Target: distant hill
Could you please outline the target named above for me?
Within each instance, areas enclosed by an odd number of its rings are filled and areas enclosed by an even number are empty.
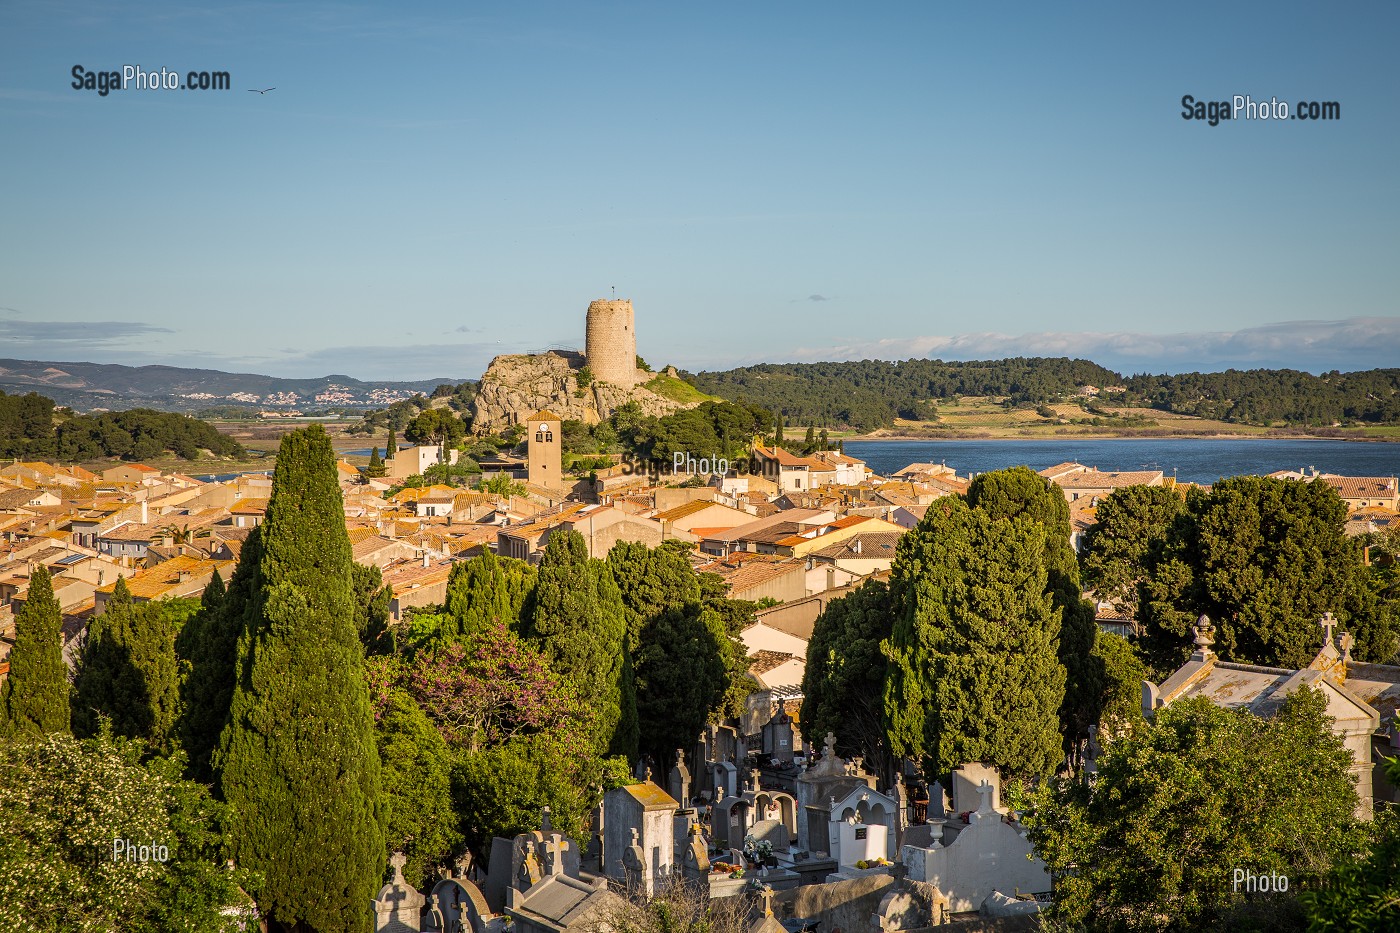
[[[79,412],[97,409],[117,410],[142,407],[181,413],[228,406],[282,410],[318,410],[330,408],[379,408],[433,389],[442,384],[457,384],[465,380],[450,377],[400,382],[367,382],[344,375],[297,379],[157,365],[136,367],[108,364],[0,359],[0,389],[13,394],[35,391]]]
[[[964,396],[1003,398],[1008,407],[1033,406],[1076,396],[1086,386],[1107,390],[1101,404],[1141,407],[1240,424],[1321,428],[1342,425],[1400,425],[1400,368],[1316,375],[1292,370],[1228,370],[1224,372],[1124,377],[1089,361],[1061,358],[1013,358],[993,361],[952,361],[912,359],[899,362],[865,361],[757,365],[730,370],[684,375],[699,391],[730,400],[751,402],[782,414],[790,424],[813,424],[871,430],[892,425],[895,419],[933,420],[939,405]]]

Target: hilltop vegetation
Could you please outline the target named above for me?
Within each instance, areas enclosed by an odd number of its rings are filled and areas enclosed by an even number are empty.
[[[0,390],[0,457],[43,458],[80,462],[109,456],[131,460],[146,460],[162,456],[167,451],[186,460],[197,460],[205,450],[219,457],[244,457],[242,445],[203,421],[176,414],[145,409],[77,415],[66,409],[56,409],[52,399],[31,392],[24,395],[8,395]]]
[[[1400,369],[1382,369],[1343,374],[1335,371],[1318,376],[1294,370],[1258,370],[1135,376],[1127,379],[1090,361],[1061,358],[1016,358],[997,361],[950,362],[938,360],[872,361],[761,365],[686,376],[700,391],[731,400],[753,403],[776,411],[792,423],[817,424],[866,431],[892,426],[896,420],[936,421],[939,407],[968,396],[998,398],[1007,408],[1030,407],[1069,398],[1083,386],[1123,386],[1114,403],[1243,425],[1318,427],[1354,424],[1376,425],[1400,423]]]
[[[1047,401],[1071,394],[1081,385],[1117,384],[1118,375],[1092,362],[1066,359],[1015,358],[998,361],[954,362],[931,360],[832,362],[801,364],[764,364],[721,372],[686,375],[700,391],[732,400],[750,402],[781,413],[789,422],[820,424],[866,430],[892,425],[895,418],[932,420],[936,400],[968,395],[1006,397],[1011,403]]]

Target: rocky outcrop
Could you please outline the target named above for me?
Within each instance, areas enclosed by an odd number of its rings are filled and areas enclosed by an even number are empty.
[[[522,421],[539,409],[548,409],[563,419],[595,424],[609,416],[624,403],[635,400],[647,415],[662,416],[691,406],[657,395],[641,385],[629,388],[598,381],[581,388],[577,376],[584,363],[582,354],[552,351],[536,355],[503,355],[495,358],[482,376],[473,405],[473,432],[480,435],[496,433]],[[651,374],[639,373],[639,381],[645,382]]]

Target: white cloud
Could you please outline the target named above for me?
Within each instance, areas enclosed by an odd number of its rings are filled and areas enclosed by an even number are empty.
[[[1126,331],[1114,332],[1049,331],[1016,335],[988,332],[946,336],[922,336],[861,341],[826,347],[803,347],[790,353],[794,361],[931,358],[962,360],[1030,356],[1065,356],[1088,359],[1124,373],[1143,372],[1217,371],[1228,368],[1293,368],[1316,372],[1338,369],[1348,371],[1400,365],[1400,317],[1359,317],[1333,321],[1311,320],[1273,323],[1234,331],[1158,334]]]

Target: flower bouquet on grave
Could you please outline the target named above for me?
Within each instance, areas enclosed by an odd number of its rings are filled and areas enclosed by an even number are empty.
[[[750,863],[756,866],[762,864],[775,857],[772,843],[767,840],[756,840],[754,836],[750,835],[746,837],[743,849],[743,854]]]

